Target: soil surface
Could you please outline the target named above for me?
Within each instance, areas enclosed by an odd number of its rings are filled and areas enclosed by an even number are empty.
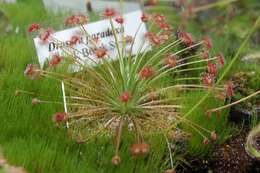
[[[240,135],[237,135],[231,138],[225,143],[221,145],[215,147],[212,154],[211,153],[211,158],[204,160],[197,158],[193,157],[193,158],[189,160],[191,166],[192,167],[183,169],[184,168],[180,168],[177,172],[184,173],[260,173],[260,161],[250,157],[247,153],[244,146],[248,132],[248,131],[249,130],[245,129],[238,134]]]

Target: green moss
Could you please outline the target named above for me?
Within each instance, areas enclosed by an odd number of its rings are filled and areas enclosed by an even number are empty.
[[[3,151],[6,157],[11,164],[23,166],[30,172],[46,173],[51,172],[55,172],[70,173],[74,172],[81,173],[92,172],[104,173],[115,172],[121,173],[128,172],[140,172],[144,173],[157,172],[162,172],[167,166],[164,160],[165,140],[157,136],[147,141],[152,144],[152,151],[147,158],[133,159],[130,155],[128,146],[133,142],[132,135],[125,139],[120,149],[122,159],[122,163],[119,167],[115,168],[111,165],[110,160],[114,153],[114,149],[110,139],[102,138],[87,144],[79,145],[69,138],[64,130],[55,128],[51,120],[51,115],[55,112],[63,108],[59,105],[40,105],[32,107],[31,102],[31,97],[23,95],[17,97],[13,96],[16,89],[24,89],[30,91],[51,95],[54,99],[58,100],[61,93],[59,85],[51,80],[41,79],[37,81],[26,80],[22,73],[26,64],[37,61],[31,41],[26,35],[26,29],[29,23],[43,21],[48,21],[47,19],[59,18],[62,14],[55,15],[45,10],[41,1],[29,0],[18,0],[18,4],[6,5],[0,4],[0,8],[5,12],[14,27],[19,27],[20,32],[18,34],[12,33],[5,37],[0,37],[0,118],[1,122],[0,131],[0,143],[3,147]],[[198,110],[188,117],[191,120],[210,130],[216,130],[219,137],[219,142],[223,141],[229,134],[231,130],[226,123],[227,112],[222,112],[220,118],[213,114],[211,118],[206,117],[204,108],[210,108],[223,104],[210,97],[206,103],[205,107]],[[186,131],[191,133],[192,137],[188,144],[189,153],[205,155],[209,152],[210,146],[205,147],[202,143],[202,138],[196,133],[186,126],[182,126]],[[233,42],[228,35],[221,37],[212,34],[216,50],[222,50],[229,58],[232,53],[229,48]],[[191,93],[187,93],[185,103],[187,108],[191,107],[204,94],[200,92]],[[170,23],[177,27],[179,20],[176,12],[172,13],[168,7],[169,10],[161,9],[155,9],[152,11],[167,13]],[[193,32],[200,27],[194,22],[189,24],[188,31]],[[169,82],[170,78],[166,77],[163,82]],[[241,30],[231,28],[233,33]],[[58,26],[54,19],[51,23]],[[95,20],[98,15],[91,15]],[[197,31],[196,36],[200,35]],[[189,110],[185,109],[184,113]]]
[[[186,118],[188,119],[211,131],[216,131],[218,137],[218,141],[215,142],[211,141],[209,145],[205,145],[203,144],[203,140],[204,138],[200,135],[193,129],[189,126],[185,125],[182,125],[182,128],[187,132],[191,134],[191,138],[188,142],[188,147],[189,153],[197,155],[205,155],[209,154],[212,144],[216,144],[216,142],[221,141],[223,141],[224,135],[228,129],[227,122],[227,120],[228,110],[224,111],[219,115],[214,113],[209,116],[206,112],[209,108],[210,109],[223,105],[223,101],[219,101],[215,98],[213,97],[209,97],[204,103],[201,107],[197,109],[189,116]],[[189,109],[189,108],[196,104],[198,100],[204,96],[205,92],[201,92],[199,91],[197,92],[193,92],[187,93],[184,102],[185,107],[183,111],[184,115]],[[203,135],[204,135],[210,139],[210,133],[205,133],[204,131]]]

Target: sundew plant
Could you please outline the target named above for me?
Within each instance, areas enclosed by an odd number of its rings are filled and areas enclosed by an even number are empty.
[[[45,100],[46,97],[32,99],[32,104],[47,103],[65,104],[65,111],[54,113],[53,120],[57,126],[66,128],[71,136],[79,143],[86,142],[99,136],[109,136],[113,139],[115,146],[115,154],[112,160],[112,165],[118,165],[121,161],[119,149],[121,141],[126,131],[133,133],[134,139],[130,147],[130,151],[133,156],[140,156],[149,153],[151,145],[146,142],[146,138],[153,135],[163,135],[167,137],[171,133],[181,130],[179,124],[184,124],[201,135],[201,142],[206,145],[211,140],[216,140],[217,134],[187,119],[187,114],[183,115],[184,105],[182,101],[184,93],[200,90],[213,93],[212,96],[218,98],[224,103],[226,98],[230,98],[233,94],[233,85],[230,80],[222,84],[216,83],[219,70],[226,64],[222,53],[211,56],[212,43],[209,37],[195,40],[190,33],[174,28],[167,23],[167,19],[162,14],[150,14],[144,13],[135,19],[140,25],[135,35],[127,35],[123,32],[118,33],[116,29],[118,25],[123,28],[125,20],[123,15],[110,8],[106,8],[101,15],[109,21],[117,57],[112,57],[100,38],[90,36],[84,25],[88,22],[88,17],[83,15],[73,15],[65,19],[64,23],[68,26],[76,26],[80,28],[81,32],[73,37],[64,44],[54,36],[52,28],[43,28],[38,24],[31,24],[28,29],[29,33],[36,32],[43,45],[52,42],[62,45],[63,54],[56,54],[49,58],[47,65],[43,69],[34,64],[28,64],[23,74],[30,79],[40,80],[44,77],[54,79],[63,84],[66,94],[61,97],[61,102]],[[73,52],[82,53],[75,48],[82,38],[87,37],[91,40],[85,46],[93,52],[92,56],[86,58],[92,63],[86,63]],[[134,54],[132,49],[136,43],[136,36],[143,25],[147,26],[148,30],[143,36],[143,42]],[[78,69],[78,72],[68,73],[57,72],[57,67],[66,62],[71,64]],[[208,115],[215,110],[209,110],[204,113]],[[202,106],[198,104],[187,113],[192,113],[196,106]],[[16,93],[31,93],[20,90]],[[184,131],[181,135],[186,136]],[[204,98],[198,102],[202,102]]]

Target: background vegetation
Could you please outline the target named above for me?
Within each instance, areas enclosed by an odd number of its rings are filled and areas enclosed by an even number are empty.
[[[7,16],[9,21],[15,28],[19,28],[19,32],[6,34],[1,31],[0,40],[0,144],[5,155],[9,162],[15,165],[19,165],[25,167],[29,172],[42,173],[52,172],[59,173],[70,173],[75,172],[80,173],[92,172],[104,173],[115,172],[148,172],[161,172],[166,168],[168,163],[164,163],[166,146],[164,139],[157,137],[152,138],[152,152],[149,157],[134,159],[130,156],[128,145],[131,141],[131,136],[124,140],[121,149],[121,157],[123,161],[119,167],[115,168],[111,165],[111,158],[113,154],[112,140],[104,138],[96,140],[86,144],[80,145],[68,138],[67,132],[56,128],[51,119],[52,114],[63,109],[62,106],[52,105],[42,105],[32,106],[30,97],[26,96],[16,97],[14,94],[16,89],[23,89],[37,93],[47,93],[57,100],[61,93],[60,84],[50,80],[42,79],[39,81],[34,81],[26,80],[23,74],[26,64],[37,61],[31,41],[25,32],[29,23],[36,22],[48,21],[48,19],[54,19],[61,15],[55,15],[47,11],[40,0],[18,0],[17,4],[8,5],[4,4],[0,4],[0,9],[4,11]],[[213,30],[207,33],[213,38],[214,48],[216,52],[221,50],[227,59],[227,62],[231,58],[244,37],[246,31],[253,23],[251,16],[252,14],[245,15],[243,11],[230,20],[226,19],[224,23],[212,24],[212,20],[208,17],[202,21],[205,26]],[[199,122],[206,127],[212,129],[217,128],[217,132],[222,132],[220,141],[229,136],[231,129],[226,123],[226,118],[227,112],[223,112],[221,118],[214,117],[208,120],[200,109],[198,110],[189,118],[194,121]],[[195,135],[189,144],[189,152],[193,154],[205,155],[210,151],[201,144],[201,139]],[[169,12],[169,8],[156,7],[151,11],[161,12],[167,16],[172,24],[176,27],[182,21],[173,10]],[[201,28],[201,24],[192,19],[188,24],[187,30],[197,36],[201,36],[203,32]],[[199,97],[204,93],[196,93],[193,95],[187,95],[187,104],[193,105],[196,101],[195,97]],[[250,43],[244,51],[245,54],[250,51],[260,51],[260,48]],[[255,66],[248,65],[247,69],[255,69],[260,75],[259,68]],[[227,8],[223,7],[217,10],[223,12],[222,16],[226,15]],[[221,37],[215,32],[218,28],[222,29]],[[256,6],[242,6],[248,10]],[[240,66],[235,66],[233,71],[237,71]],[[210,104],[215,101],[209,100]]]

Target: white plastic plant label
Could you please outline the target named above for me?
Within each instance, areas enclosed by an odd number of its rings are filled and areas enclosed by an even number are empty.
[[[52,38],[47,43],[43,43],[38,37],[34,38],[34,42],[36,50],[40,65],[42,67],[47,59],[51,58],[54,54],[64,55],[64,53],[68,52],[79,59],[86,64],[93,65],[100,60],[97,58],[95,56],[92,45],[93,39],[97,40],[98,47],[104,47],[107,51],[107,53],[111,59],[115,59],[118,57],[118,53],[115,40],[109,19],[99,21],[95,22],[84,25],[84,29],[80,26],[72,28],[67,29],[53,33]],[[113,20],[113,23],[118,40],[118,43],[121,43],[120,47],[123,47],[123,41],[121,40],[127,37],[134,39],[132,48],[131,47],[132,44],[125,44],[125,52],[132,50],[132,56],[136,54],[140,51],[141,52],[149,47],[148,41],[145,41],[145,34],[147,31],[146,26],[141,20],[142,12],[143,11],[139,10],[123,15],[124,22],[122,25],[117,23]],[[76,44],[72,47],[68,44],[69,40],[75,35],[81,35],[81,40]]]

